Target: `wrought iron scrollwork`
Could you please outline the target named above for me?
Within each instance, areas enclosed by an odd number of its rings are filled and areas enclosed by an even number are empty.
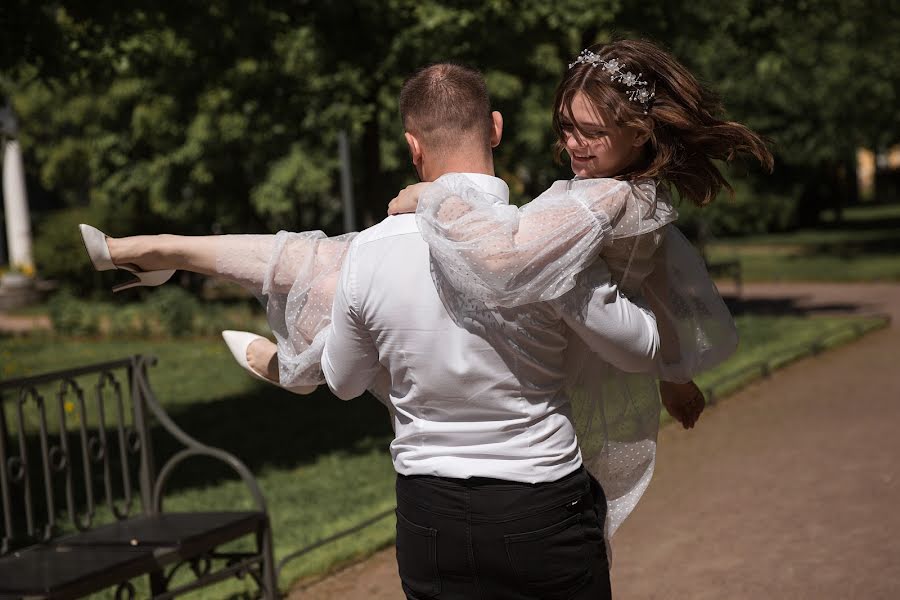
[[[127,447],[130,452],[135,453],[140,452],[141,448],[141,441],[140,436],[136,429],[130,426],[126,431],[126,436],[128,443]]]
[[[258,565],[250,564],[246,564],[241,558],[242,555],[230,555],[226,561],[226,568],[231,568],[238,564],[242,564],[234,573],[235,578],[242,580],[249,575],[261,589],[265,587],[262,577],[262,573]]]
[[[91,434],[88,438],[88,448],[91,460],[94,462],[102,462],[106,455],[106,446],[98,434]]]
[[[136,590],[133,584],[129,580],[121,583],[116,587],[115,594],[115,600],[134,600],[136,597]]]
[[[172,584],[177,575],[186,567],[194,575],[198,582],[211,577],[218,579],[224,574],[229,574],[235,578],[241,580],[248,576],[252,578],[256,585],[261,589],[266,588],[260,563],[260,555],[251,553],[219,553],[215,551],[211,551],[200,556],[179,562],[170,569],[163,577],[164,590],[172,590]],[[222,568],[218,570],[213,569],[213,561],[224,561]],[[192,587],[193,583],[186,586]]]
[[[19,456],[10,456],[7,461],[7,465],[10,483],[20,483],[25,479],[26,471],[26,462]]]
[[[68,455],[59,445],[52,445],[48,451],[48,456],[51,467],[54,472],[62,472],[68,465]]]

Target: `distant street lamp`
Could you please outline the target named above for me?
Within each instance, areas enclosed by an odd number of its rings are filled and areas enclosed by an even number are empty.
[[[355,231],[355,210],[352,189],[352,177],[350,151],[348,136],[346,130],[341,130],[338,134],[338,150],[340,166],[340,182],[343,211],[343,221],[344,233]]]

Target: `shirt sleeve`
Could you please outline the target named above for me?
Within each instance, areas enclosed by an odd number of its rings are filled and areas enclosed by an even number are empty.
[[[368,330],[363,325],[356,286],[356,262],[354,258],[355,248],[352,244],[342,268],[335,291],[332,313],[331,329],[325,343],[322,359],[322,367],[325,378],[332,392],[342,400],[349,400],[362,394],[375,380],[381,366],[378,360],[377,349]]]
[[[654,371],[659,344],[659,337],[655,318],[653,313],[622,295],[613,281],[608,268],[602,260],[598,260],[578,276],[574,288],[553,302],[563,321],[578,338],[603,360],[626,372],[641,373]]]

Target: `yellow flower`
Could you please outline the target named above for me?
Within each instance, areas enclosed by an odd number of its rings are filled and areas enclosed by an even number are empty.
[[[10,271],[19,273],[28,277],[33,277],[35,274],[35,269],[33,264],[26,264],[21,263],[12,265]]]
[[[64,404],[64,408],[67,413],[69,413],[73,412],[74,408],[74,403],[71,401],[66,401]]]

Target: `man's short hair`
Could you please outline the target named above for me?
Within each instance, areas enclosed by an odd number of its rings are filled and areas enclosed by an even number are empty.
[[[460,65],[445,63],[439,63],[422,68],[406,80],[400,92],[400,112],[405,130],[419,138],[424,145],[439,149],[447,148],[449,144],[457,144],[466,136],[475,135],[487,145],[490,139],[492,124],[490,103],[486,83],[481,73],[474,69]]]

